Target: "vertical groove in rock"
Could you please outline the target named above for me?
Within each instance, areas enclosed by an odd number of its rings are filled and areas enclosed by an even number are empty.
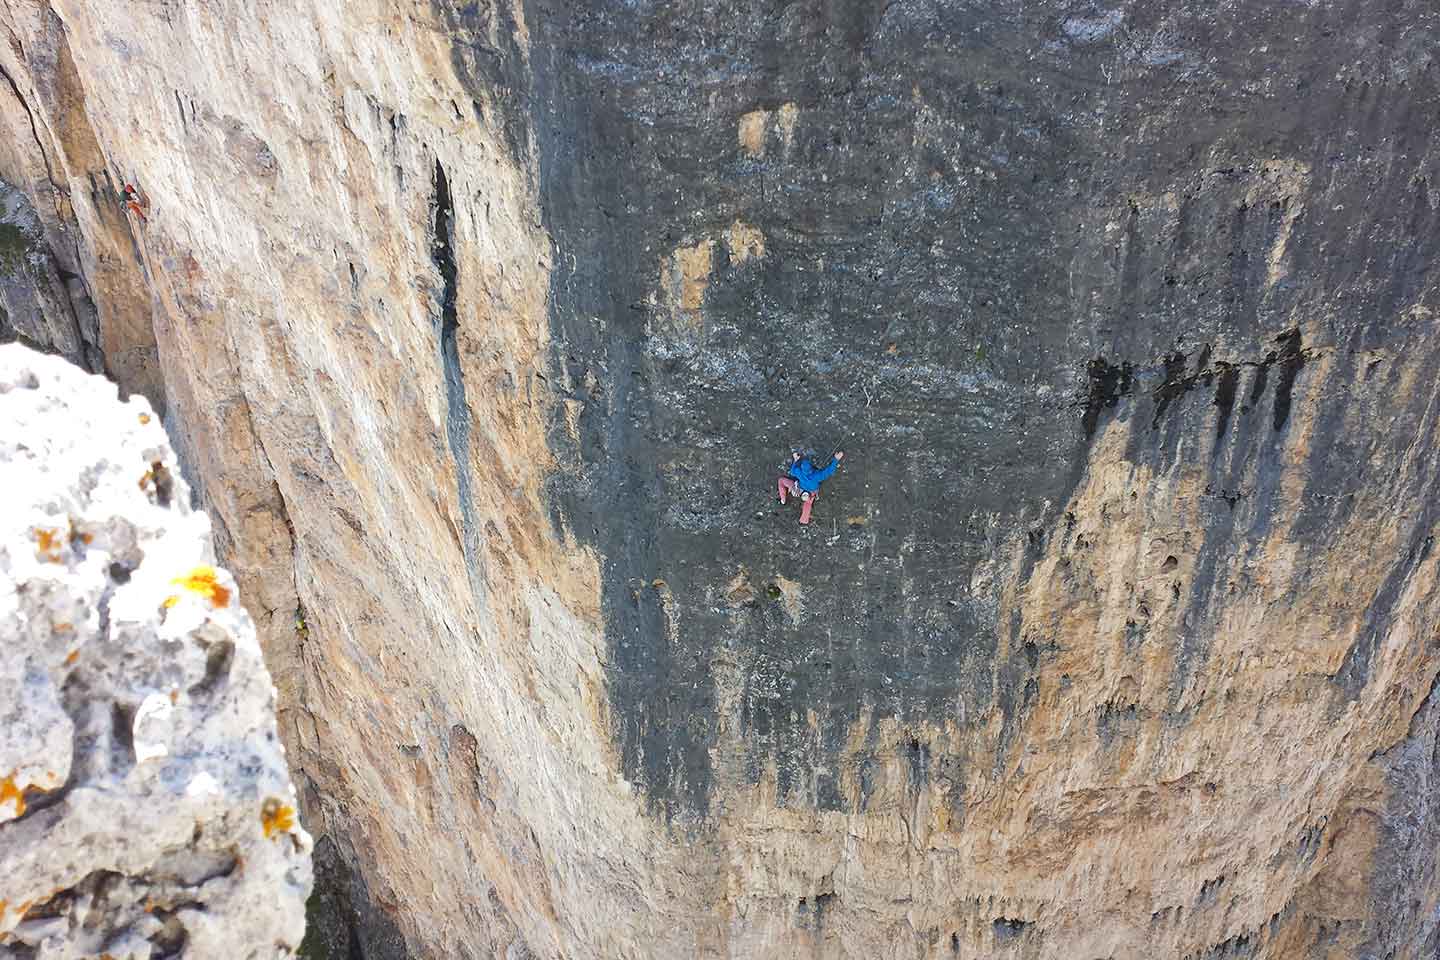
[[[25,113],[32,138],[45,166],[48,181],[52,189],[63,196],[67,194],[68,190],[56,180],[49,152],[41,140],[35,122],[34,113],[12,76],[7,70],[0,68],[0,76],[3,76],[15,97],[22,107]]]
[[[484,579],[480,567],[480,541],[473,500],[474,496],[471,460],[471,417],[457,338],[459,328],[458,305],[459,272],[454,250],[454,207],[448,178],[440,160],[436,159],[434,168],[433,229],[431,241],[432,259],[441,279],[439,346],[445,393],[445,431],[458,484],[457,498],[462,520],[462,548],[471,586],[479,603],[484,587]]]

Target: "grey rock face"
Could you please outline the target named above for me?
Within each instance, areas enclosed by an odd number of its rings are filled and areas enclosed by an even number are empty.
[[[95,373],[104,369],[95,308],[84,290],[79,275],[61,265],[47,240],[38,215],[25,194],[11,185],[0,182],[0,342],[21,341],[38,348],[48,349]]]
[[[1435,82],[1425,40],[1437,40],[1435,13],[1411,4],[1400,14],[1363,5],[1019,4],[573,7],[536,3],[531,11],[549,45],[536,53],[543,205],[562,251],[552,312],[558,362],[584,408],[572,454],[583,465],[556,483],[566,522],[605,554],[612,670],[626,768],[669,812],[708,810],[717,723],[715,662],[742,659],[746,764],[752,776],[775,757],[782,790],[826,809],[846,809],[829,773],[858,714],[918,723],[965,709],[1004,717],[993,761],[1001,764],[1029,701],[1046,632],[1003,607],[981,570],[1006,541],[1026,537],[1027,564],[1067,534],[1063,514],[1101,426],[1124,431],[1126,460],[1159,473],[1201,465],[1207,504],[1195,523],[1195,573],[1186,580],[1171,699],[1184,698],[1216,624],[1217,568],[1296,512],[1302,540],[1341,526],[1369,481],[1351,468],[1358,447],[1408,444],[1433,398],[1429,389],[1390,401],[1405,425],[1348,423],[1356,400],[1383,396],[1384,357],[1432,352],[1429,298],[1435,262]],[[770,480],[792,448],[826,457],[837,446],[851,451],[808,532],[778,509]],[[771,574],[802,578],[813,618],[796,623],[773,604],[752,604],[743,616],[704,600],[740,570],[756,593]],[[1336,679],[1336,696],[1353,699],[1367,681],[1368,641],[1359,642]],[[1299,441],[1303,490],[1282,505],[1277,486]],[[1427,510],[1433,477],[1427,469],[1393,499]],[[1317,428],[1301,439],[1291,418],[1297,403]],[[1416,544],[1432,531],[1428,514],[1410,527]],[[804,717],[820,716],[820,750]],[[645,584],[669,583],[673,604]]]
[[[920,731],[955,722],[974,733],[944,744],[917,732],[899,758],[912,789],[942,794],[958,816],[994,790],[1018,790],[1040,715],[1082,703],[1063,664],[1077,645],[1109,642],[1068,633],[1065,610],[1101,597],[1124,651],[1105,685],[1139,678],[1150,706],[1100,705],[1094,737],[1109,749],[1182,735],[1230,667],[1211,663],[1241,608],[1265,594],[1267,544],[1288,540],[1303,560],[1269,604],[1306,614],[1327,592],[1324,561],[1370,550],[1383,572],[1338,602],[1363,611],[1363,630],[1317,624],[1344,655],[1319,657],[1317,697],[1334,717],[1386,698],[1377,649],[1435,615],[1427,565],[1436,524],[1434,285],[1437,253],[1435,11],[1422,4],[1018,4],[560,5],[529,3],[542,209],[559,248],[550,314],[561,381],[580,409],[553,431],[566,470],[554,479],[558,522],[604,555],[609,682],[623,767],[663,816],[704,823],[733,784],[774,780],[780,804],[855,814],[866,811],[892,747],[875,748],[883,723]],[[1128,476],[1162,548],[1154,571],[1174,576],[1147,589],[1125,553],[1098,554],[1082,508],[1085,482],[1109,473]],[[805,530],[774,499],[773,479],[792,448],[825,457],[838,446],[851,453]],[[1422,896],[1372,927],[1381,942],[1413,944],[1398,916],[1429,930]],[[1240,956],[1277,948],[1276,922],[1225,941]],[[1430,656],[1405,682],[1409,702],[1428,689],[1436,665]],[[1358,534],[1379,516],[1395,516],[1395,540]],[[1257,651],[1289,651],[1291,634],[1251,636]],[[1068,594],[1059,607],[1026,608],[1023,596]],[[1430,876],[1431,848],[1419,843],[1409,869]],[[1033,926],[1004,949],[1035,948],[1043,935]],[[1120,592],[1101,589],[1107,569],[1128,569]],[[1151,643],[1164,649],[1164,667],[1145,669]],[[1308,950],[1336,940],[1323,922]],[[1093,522],[1114,522],[1118,497]]]

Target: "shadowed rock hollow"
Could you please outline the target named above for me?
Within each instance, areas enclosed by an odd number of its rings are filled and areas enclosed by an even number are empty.
[[[124,387],[160,393],[281,683],[282,730],[320,857],[331,939],[378,956],[1423,957],[1436,951],[1435,674],[1436,295],[1437,13],[1426,3],[750,3],[271,3],[262,19],[225,2],[161,4],[120,12],[90,0],[6,1],[7,120],[20,132],[0,175],[29,195],[52,248],[66,238],[98,321],[94,344]],[[807,529],[774,500],[774,478],[792,447],[823,455],[849,452]],[[130,181],[150,199],[143,219],[116,200]]]

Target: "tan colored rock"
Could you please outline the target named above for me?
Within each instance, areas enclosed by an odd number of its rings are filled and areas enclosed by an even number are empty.
[[[562,904],[640,881],[633,857],[651,833],[630,790],[615,776],[604,732],[593,561],[555,541],[540,498],[546,464],[543,311],[549,253],[529,192],[533,172],[516,167],[500,136],[452,76],[452,38],[431,14],[388,4],[297,5],[265,15],[209,4],[183,19],[167,8],[62,3],[4,7],[4,25],[26,42],[3,57],[46,131],[45,154],[76,198],[98,142],[111,189],[132,181],[150,200],[146,218],[125,217],[114,197],[99,196],[87,223],[117,221],[144,267],[127,278],[146,282],[175,431],[215,519],[217,543],[254,617],[281,695],[281,723],[308,823],[336,840],[364,877],[367,935],[398,926],[415,950],[439,955],[502,952],[514,941],[546,955],[571,942],[602,943],[611,920],[565,916]],[[437,163],[452,187],[461,321],[456,338],[473,425],[466,472],[477,477],[470,516],[458,505],[441,352],[440,276],[431,257]],[[57,99],[44,96],[60,62],[73,63],[84,88]],[[82,235],[98,261],[111,232],[82,224]],[[588,850],[582,862],[553,858],[562,836]],[[123,303],[123,292],[91,273],[101,303]],[[574,781],[597,785],[600,794],[554,789]]]
[[[578,271],[547,232],[534,120],[525,110],[534,25],[516,4],[469,16],[450,6],[395,1],[121,4],[89,0],[3,0],[0,57],[39,133],[0,169],[80,238],[79,262],[99,308],[100,343],[124,387],[147,393],[162,369],[168,426],[199,485],[280,689],[281,727],[307,822],[350,868],[355,931],[378,956],[1028,957],[1351,956],[1383,921],[1373,890],[1404,835],[1388,815],[1429,781],[1418,757],[1435,732],[1424,702],[1437,670],[1434,555],[1401,582],[1363,689],[1340,706],[1328,684],[1366,628],[1363,611],[1428,524],[1379,484],[1352,521],[1320,538],[1276,524],[1254,542],[1199,543],[1196,517],[1216,504],[1201,472],[1212,424],[1182,432],[1195,449],[1166,472],[1128,457],[1123,423],[1106,419],[1081,456],[1071,497],[1004,526],[997,514],[971,517],[991,552],[966,587],[1024,625],[1013,636],[997,612],[991,670],[1019,707],[957,701],[927,722],[907,723],[867,702],[844,730],[813,708],[787,719],[817,764],[787,788],[774,758],[752,763],[746,684],[782,684],[786,671],[736,639],[772,583],[787,627],[825,635],[824,588],[799,573],[735,567],[698,599],[638,574],[618,598],[603,595],[605,563],[546,489],[555,471],[583,472],[550,432],[568,432],[582,458],[583,422],[615,416],[605,380],[566,361],[574,344],[551,341],[551,299]],[[713,787],[705,815],[666,821],[627,770],[611,677],[621,638],[606,633],[605,601],[655,608],[657,637],[683,634],[686,605],[711,604],[731,619],[713,652]],[[727,208],[614,257],[642,265],[648,316],[595,318],[596,327],[649,324],[660,361],[667,336],[703,356],[718,288],[716,242],[752,277],[801,241]],[[1304,397],[1343,376],[1322,323],[1299,317],[1318,352],[1306,367],[1270,490],[1280,515],[1297,504],[1318,422]],[[1126,200],[1069,230],[1114,236],[1073,295],[1135,250],[1135,222],[1179,220],[1173,190]],[[716,151],[764,161],[771,115],[714,109]],[[1302,222],[1292,207],[1259,257],[1270,290],[1286,286]],[[787,102],[775,115],[778,151],[789,161],[825,114]],[[1298,160],[1269,167],[1253,197],[1275,203],[1320,175]],[[1433,372],[1422,353],[1391,359],[1396,394],[1429,397]],[[876,393],[882,407],[945,373],[917,360]],[[967,203],[1011,161],[965,154]],[[916,150],[969,136],[928,106]],[[1195,607],[1183,589],[1202,560],[1219,564],[1214,591]],[[873,538],[885,515],[828,501]],[[1396,464],[1366,463],[1421,478],[1431,468],[1418,448]],[[149,201],[142,216],[120,204],[118,190],[132,181]],[[812,803],[822,777],[836,784],[841,810]],[[1417,878],[1415,899],[1434,904],[1434,873]],[[1030,671],[1012,682],[999,674],[1030,657]],[[1406,942],[1421,945],[1430,928],[1417,918]],[[16,103],[2,103],[6,124],[21,130]]]

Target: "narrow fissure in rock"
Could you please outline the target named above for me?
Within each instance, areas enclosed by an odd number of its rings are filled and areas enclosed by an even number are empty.
[[[449,181],[441,162],[436,159],[434,182],[434,214],[432,244],[432,259],[442,281],[440,300],[440,351],[446,398],[446,435],[455,464],[462,523],[462,547],[472,590],[478,597],[482,584],[478,571],[478,527],[474,516],[472,479],[470,468],[470,414],[457,344],[458,320],[458,268],[454,251],[454,210]]]

